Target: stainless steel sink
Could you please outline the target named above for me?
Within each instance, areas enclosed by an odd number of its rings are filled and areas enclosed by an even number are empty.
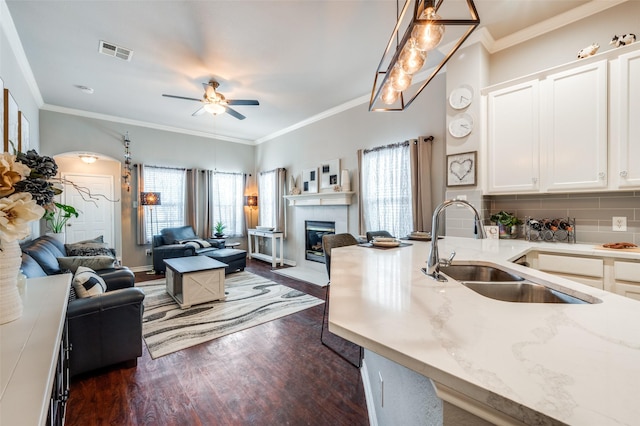
[[[486,297],[500,301],[524,303],[549,303],[582,304],[601,303],[599,299],[586,294],[579,298],[531,281],[509,271],[504,270],[494,266],[483,264],[454,264],[447,266],[441,266],[440,272],[459,282],[468,288]]]
[[[589,302],[554,290],[543,285],[522,281],[524,282],[462,282],[462,284],[474,291],[488,298],[509,302],[532,303],[554,303],[587,304]]]
[[[476,264],[452,264],[454,265],[440,267],[440,272],[460,282],[471,281],[494,282],[517,281],[523,281],[523,278],[514,274],[492,266]]]

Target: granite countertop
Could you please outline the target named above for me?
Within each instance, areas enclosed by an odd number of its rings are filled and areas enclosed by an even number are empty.
[[[548,304],[503,302],[483,297],[454,280],[444,283],[436,282],[421,272],[429,253],[430,243],[413,241],[411,246],[380,250],[357,246],[339,248],[339,255],[332,256],[332,271],[329,325],[331,331],[397,363],[403,365],[464,396],[527,424],[552,424],[563,423],[580,425],[637,424],[640,414],[637,398],[640,393],[640,302],[510,262],[533,249],[561,253],[604,256],[640,260],[640,253],[599,250],[594,245],[546,243],[532,243],[521,240],[477,240],[465,238],[447,237],[439,242],[440,257],[447,257],[452,250],[458,252],[454,262],[471,261],[496,263],[519,274],[572,294],[586,294],[603,301],[596,304]]]

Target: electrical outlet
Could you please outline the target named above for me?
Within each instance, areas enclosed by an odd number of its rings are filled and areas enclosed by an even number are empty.
[[[627,230],[627,218],[625,217],[613,217],[612,220],[612,230],[615,231],[622,232],[626,232]]]
[[[147,257],[148,256],[151,256],[152,254],[152,250],[150,249],[146,249],[145,253]]]

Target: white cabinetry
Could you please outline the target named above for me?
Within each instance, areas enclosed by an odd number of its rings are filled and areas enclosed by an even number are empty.
[[[483,143],[483,157],[486,163],[485,190],[487,194],[502,194],[531,192],[568,192],[610,190],[627,190],[640,188],[640,84],[640,42],[605,52],[586,59],[566,64],[483,89],[486,131]]]
[[[538,80],[533,80],[489,93],[487,100],[488,115],[490,118],[487,129],[489,143],[487,147],[487,154],[488,176],[487,183],[489,192],[530,192],[539,190],[539,84]]]
[[[613,260],[613,276],[614,274],[613,284],[611,291],[624,296],[635,299],[640,301],[640,262],[637,262],[621,260]]]
[[[615,184],[619,189],[640,188],[640,122],[638,118],[640,113],[640,50],[626,54],[621,55],[618,62],[617,82],[620,86],[612,93],[612,101],[613,105],[611,121],[613,125],[612,138],[613,147],[617,149],[617,155],[614,159],[614,165],[617,169],[612,177]]]
[[[600,289],[604,289],[604,262],[602,258],[574,256],[550,254],[546,253],[537,253],[537,255],[531,257],[527,257],[529,262],[533,268],[566,278]]]
[[[603,60],[591,64],[550,75],[542,82],[541,94],[542,98],[541,130],[540,134],[546,150],[541,158],[546,171],[545,188],[550,191],[564,191],[578,189],[592,189],[605,188],[607,184],[607,122],[608,118],[607,79],[607,61]]]

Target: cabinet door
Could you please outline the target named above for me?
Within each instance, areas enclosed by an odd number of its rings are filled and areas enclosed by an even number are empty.
[[[607,184],[607,123],[608,119],[607,76],[607,61],[605,60],[548,76],[542,83],[542,97],[541,136],[545,146],[544,165],[546,180],[543,189],[558,191],[577,189],[590,189],[605,188]]]
[[[489,93],[487,99],[488,130],[487,137],[487,157],[488,176],[487,189],[489,193],[505,193],[538,191],[539,184],[539,82],[535,80]]]
[[[617,117],[612,117],[612,121],[617,126],[618,136],[614,142],[618,144],[618,165],[617,186],[622,188],[635,187],[640,187],[640,122],[638,118],[640,113],[640,50],[619,56],[619,77],[618,106]]]

